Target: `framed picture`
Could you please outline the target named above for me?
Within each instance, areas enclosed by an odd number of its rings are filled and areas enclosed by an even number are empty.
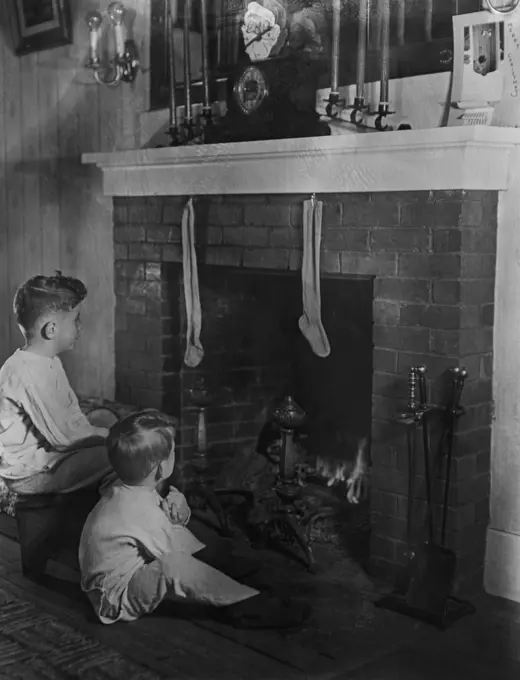
[[[16,55],[22,55],[48,49],[72,43],[72,32],[69,0],[11,0],[11,21],[13,29],[14,47]]]

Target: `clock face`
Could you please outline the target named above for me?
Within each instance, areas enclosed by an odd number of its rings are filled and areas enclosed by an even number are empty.
[[[250,65],[239,75],[235,82],[234,89],[234,97],[242,113],[249,115],[256,111],[269,94],[269,89],[267,80],[263,72],[256,66]]]

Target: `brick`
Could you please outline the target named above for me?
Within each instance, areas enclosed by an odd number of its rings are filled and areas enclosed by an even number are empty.
[[[376,251],[382,250],[393,252],[427,252],[431,250],[431,241],[430,230],[427,228],[396,228],[392,229],[378,228],[374,228],[370,230],[370,240],[371,250]]]
[[[481,201],[476,201],[464,200],[462,206],[462,212],[459,224],[462,226],[479,226],[482,224],[483,214],[483,205]]]
[[[384,371],[388,373],[395,373],[397,370],[397,359],[398,355],[395,350],[376,348],[373,352],[373,369],[375,370]]]
[[[136,352],[144,352],[146,349],[146,339],[144,336],[133,333],[123,332],[117,331],[115,334],[115,345],[117,353]]]
[[[179,199],[173,199],[170,201],[164,203],[162,210],[161,221],[163,225],[174,225],[180,228],[184,206],[179,196]]]
[[[127,357],[127,365],[128,369],[132,369],[153,372],[160,372],[162,369],[163,363],[160,357],[153,356],[145,352],[127,352],[126,359]]]
[[[207,223],[213,226],[232,227],[238,227],[242,226],[243,218],[243,206],[237,205],[229,205],[218,203],[212,201],[209,207],[207,217]]]
[[[170,226],[155,225],[146,227],[146,240],[151,243],[181,243],[181,229],[177,226]]]
[[[438,253],[457,253],[463,251],[462,244],[463,238],[461,229],[439,229],[433,231],[433,238],[432,242],[433,246],[433,252]]]
[[[493,355],[491,352],[480,357],[480,361],[479,372],[478,377],[485,379],[491,379],[493,374]]]
[[[244,249],[243,262],[244,267],[272,269],[287,269],[289,264],[289,251],[286,249],[279,249],[269,248],[257,249],[248,248]]]
[[[492,383],[490,379],[484,379],[480,378],[475,380],[470,379],[474,377],[468,372],[469,379],[467,379],[464,388],[462,401],[463,405],[468,406],[492,401]]]
[[[268,242],[270,247],[295,248],[301,249],[303,246],[303,234],[301,229],[295,229],[291,227],[287,227],[285,228],[273,228],[275,229],[259,228],[264,232],[268,232]],[[247,245],[255,245],[250,243]]]
[[[182,246],[178,245],[169,244],[162,247],[161,252],[161,260],[164,262],[182,262],[183,258]]]
[[[372,415],[373,421],[380,419],[381,420],[388,420],[394,418],[397,410],[396,407],[396,400],[383,397],[377,395],[373,395],[372,400]]]
[[[250,206],[246,205],[244,212],[244,224],[248,226],[268,226],[272,227],[283,226],[287,226],[291,224],[291,205],[269,205],[257,206],[259,205]]]
[[[303,226],[303,201],[298,203],[291,206],[290,213],[290,225],[301,230]]]
[[[331,203],[325,202],[323,206],[323,211],[322,224],[324,229],[336,228],[342,226],[343,206],[341,203]]]
[[[373,338],[374,346],[389,349],[406,350],[416,352],[426,352],[429,348],[429,330],[424,328],[414,328],[374,325],[373,330]]]
[[[453,481],[457,483],[469,481],[473,480],[477,474],[477,455],[472,453],[456,459],[453,462]],[[459,436],[460,432],[455,434]]]
[[[146,231],[144,226],[130,226],[127,225],[123,226],[118,226],[114,227],[114,239],[116,243],[137,243],[145,241]]]
[[[458,355],[460,344],[460,332],[457,330],[431,330],[431,338],[430,349],[432,353],[444,355]]]
[[[413,302],[427,302],[430,297],[430,282],[426,280],[421,280],[406,278],[401,278],[386,277],[382,278],[376,278],[374,285],[374,295],[376,299],[399,300]]]
[[[458,433],[470,431],[484,427],[490,427],[492,420],[492,405],[489,401],[485,403],[477,404],[465,407],[464,415],[459,420],[457,426]]]
[[[142,243],[140,244],[130,244],[129,249],[129,259],[134,260],[161,261],[161,247],[157,245],[146,243]]]
[[[455,435],[456,456],[459,457],[469,456],[483,450],[489,450],[491,443],[491,425],[488,423],[483,426],[467,432],[456,432]],[[476,458],[474,464],[474,475],[476,472]]]
[[[223,231],[221,227],[209,226],[204,230],[201,240],[206,245],[219,245],[222,243],[223,235]]]
[[[146,302],[145,298],[134,298],[126,297],[125,300],[118,304],[125,309],[127,314],[144,315],[146,314]]]
[[[163,405],[163,398],[162,393],[150,390],[138,389],[132,389],[132,395],[135,405],[141,408],[149,408],[161,410]]]
[[[374,371],[372,380],[373,390],[373,394],[380,396],[393,398],[397,399],[406,398],[408,393],[408,383],[407,376],[397,375],[378,371]]]
[[[381,535],[394,539],[405,541],[407,537],[407,523],[405,519],[401,519],[389,516],[382,515],[376,518],[373,518],[372,522],[372,526],[376,526],[378,532],[381,532]]]
[[[460,307],[460,324],[461,328],[477,328],[482,325],[482,308],[477,305],[464,305]]]
[[[460,277],[461,267],[461,256],[456,254],[447,254],[399,253],[397,273],[399,276],[425,278],[456,278]]]
[[[465,280],[461,281],[460,290],[460,301],[464,304],[478,304],[493,303],[494,299],[495,283],[494,278],[484,279],[486,278],[479,279]]]
[[[127,205],[119,201],[114,198],[113,205],[113,220],[114,226],[125,225],[128,223]]]
[[[234,227],[223,227],[223,245],[230,245],[263,246],[267,245],[269,238],[269,231],[264,227],[242,227],[238,228]]]
[[[143,300],[141,299],[160,301],[162,297],[162,285],[160,280],[137,280],[129,283],[127,301],[132,300]]]
[[[354,253],[340,253],[341,272],[344,274],[351,274],[381,276],[395,276],[397,269],[397,255],[393,253],[388,253],[381,252],[366,255]]]
[[[388,325],[398,325],[400,322],[400,306],[398,302],[385,300],[374,300],[373,305],[373,319],[375,324]]]
[[[116,274],[122,277],[127,279],[138,280],[144,280],[145,276],[145,270],[143,262],[130,261],[122,262],[115,262]]]
[[[343,218],[342,223],[344,227],[358,227],[367,226],[396,227],[399,223],[399,206],[397,202],[393,203],[376,203],[360,201],[358,197],[353,202],[348,193],[343,203]]]
[[[341,271],[340,254],[339,252],[329,251],[325,250],[320,252],[320,267],[321,271],[329,273],[338,273]]]
[[[464,253],[461,258],[461,276],[465,278],[475,278],[479,277],[488,278],[493,278],[495,275],[495,270],[496,256],[493,254],[468,254]]]
[[[443,305],[457,305],[461,300],[461,282],[456,280],[434,280],[432,287],[432,302]]]
[[[494,326],[494,304],[492,303],[490,304],[484,304],[480,309],[480,319],[482,326]]]
[[[220,265],[225,266],[240,266],[242,263],[242,248],[229,246],[209,246],[206,250],[206,264]]]
[[[289,260],[289,270],[301,270],[302,266],[302,262],[303,254],[301,250],[291,250]],[[322,271],[330,271],[328,270],[322,264]],[[339,257],[338,260],[338,267],[337,271],[339,271]]]
[[[439,328],[453,329],[460,327],[460,308],[456,306],[434,305],[402,304],[400,315],[401,324],[407,326],[422,326],[434,329]]]
[[[369,240],[370,230],[366,228],[332,229],[327,229],[324,233],[323,243],[325,248],[333,250],[355,251],[368,252],[370,248]]]
[[[384,492],[377,489],[374,489],[371,496],[371,510],[379,514],[377,515],[397,516],[397,495],[393,493]]]
[[[418,202],[410,203],[402,201],[400,213],[400,226],[423,227],[435,226],[435,204]],[[458,214],[456,220],[451,223],[451,226],[456,226],[458,223]]]
[[[128,245],[120,243],[114,243],[114,260],[126,260],[128,257]]]
[[[427,203],[429,196],[429,191],[410,191],[390,192],[386,192],[373,192],[370,196],[370,201],[375,204],[384,205],[399,203],[409,203],[418,202]]]
[[[491,450],[487,448],[487,450],[477,453],[476,468],[477,474],[489,473],[491,468]]]
[[[488,228],[480,229],[465,228],[460,230],[461,236],[461,250],[466,253],[484,253],[496,255],[497,243],[497,235],[496,231]]]
[[[146,198],[129,198],[127,206],[127,215],[129,224],[135,224],[160,223],[162,216],[162,208],[161,199],[157,197],[148,197]]]
[[[120,277],[115,277],[114,284],[114,291],[117,296],[121,296],[123,299],[128,293],[128,283],[127,279]]]

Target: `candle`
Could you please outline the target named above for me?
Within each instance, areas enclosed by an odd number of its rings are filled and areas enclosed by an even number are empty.
[[[332,28],[332,50],[331,73],[331,94],[338,94],[338,75],[339,53],[340,23],[341,0],[333,0],[332,9],[333,9]]]
[[[381,55],[380,78],[380,106],[387,106],[389,97],[389,55],[390,29],[390,0],[380,0],[380,8],[382,25],[381,30]]]
[[[89,58],[91,63],[94,64],[99,62],[99,58],[97,53],[99,40],[99,32],[102,21],[102,18],[99,12],[95,11],[90,11],[86,17],[86,22],[89,29]]]
[[[207,112],[210,108],[209,80],[208,73],[209,68],[208,63],[208,39],[207,16],[207,9],[206,0],[201,0],[201,12],[202,48],[202,73],[203,81],[204,103],[204,108]]]
[[[125,32],[125,28],[123,23],[124,15],[124,8],[122,3],[114,2],[109,5],[107,12],[114,27],[116,46],[116,52],[119,57],[123,57],[125,53],[125,43],[126,39]]]
[[[175,68],[175,59],[174,48],[173,31],[177,16],[177,0],[165,0],[166,4],[165,18],[166,22],[167,45],[168,51],[169,81],[170,103],[170,130],[173,134],[177,127],[176,83]]]
[[[367,25],[368,0],[359,0],[358,34],[357,59],[356,97],[359,100],[364,100],[365,70],[366,68],[366,55]]]
[[[184,29],[184,77],[185,99],[185,122],[191,122],[192,115],[191,102],[191,74],[190,51],[190,36],[191,14],[191,0],[185,0],[184,9],[184,21],[183,25]]]

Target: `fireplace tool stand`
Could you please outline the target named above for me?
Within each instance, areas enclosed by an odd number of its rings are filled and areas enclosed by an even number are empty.
[[[190,391],[190,398],[193,405],[197,407],[197,432],[196,441],[197,448],[190,462],[190,466],[194,473],[194,477],[188,485],[187,494],[193,516],[203,521],[208,521],[207,510],[211,510],[217,520],[216,529],[221,536],[229,538],[234,534],[228,525],[227,517],[220,501],[223,496],[239,496],[245,501],[247,510],[252,509],[254,502],[254,496],[250,491],[243,489],[215,489],[210,485],[208,477],[210,462],[208,458],[207,433],[207,407],[212,403],[212,397],[202,377]]]

